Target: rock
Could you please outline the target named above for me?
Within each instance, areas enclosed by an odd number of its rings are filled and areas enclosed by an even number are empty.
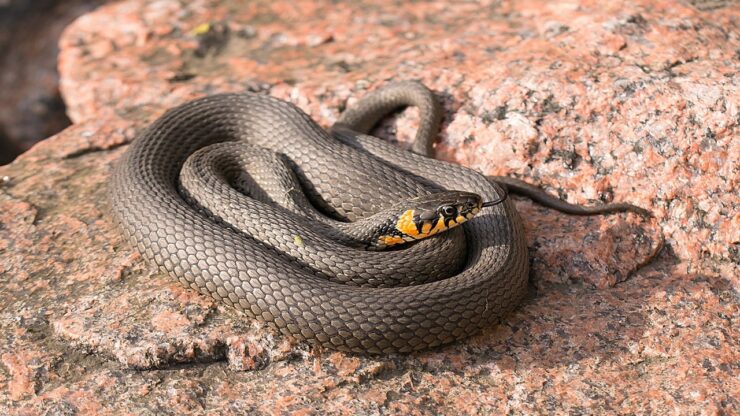
[[[736,189],[739,146],[737,139],[737,5],[698,8],[676,1],[630,0],[610,5],[581,0],[568,2],[395,3],[179,1],[127,0],[104,6],[72,23],[61,38],[61,90],[73,125],[0,169],[0,412],[7,414],[72,413],[378,414],[615,413],[732,413],[736,409],[737,315],[739,219]],[[328,127],[346,106],[391,79],[419,79],[436,91],[447,111],[436,156],[492,174],[524,178],[569,201],[586,204],[627,200],[655,213],[652,221],[630,214],[589,217],[571,217],[517,198],[516,203],[524,218],[532,262],[532,296],[504,322],[467,341],[413,355],[368,357],[324,351],[288,340],[237,312],[198,294],[150,268],[121,237],[111,221],[105,189],[111,166],[138,132],[170,106],[212,92],[258,90],[293,102]],[[376,134],[406,143],[415,131],[416,112],[409,109],[381,124]]]

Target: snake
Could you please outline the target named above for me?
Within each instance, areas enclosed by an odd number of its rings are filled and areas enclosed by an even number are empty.
[[[443,119],[442,110],[433,92],[417,81],[395,81],[378,88],[347,109],[330,129],[324,129],[294,104],[257,92],[212,94],[169,109],[135,138],[112,170],[108,192],[113,217],[125,238],[151,263],[186,286],[233,307],[295,339],[331,349],[357,353],[406,353],[447,344],[473,335],[498,322],[520,305],[528,290],[529,259],[522,221],[508,193],[515,193],[567,213],[585,215],[641,209],[622,202],[587,208],[566,203],[521,180],[505,177],[488,177],[467,167],[433,158],[433,143]],[[409,151],[369,133],[385,116],[410,105],[419,109],[419,127]]]

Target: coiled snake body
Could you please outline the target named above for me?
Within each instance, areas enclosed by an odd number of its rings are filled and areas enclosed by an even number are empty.
[[[248,93],[209,96],[169,110],[134,141],[114,170],[109,188],[113,212],[124,233],[146,258],[189,287],[210,295],[276,327],[285,334],[338,350],[373,353],[410,351],[436,346],[464,338],[495,322],[519,304],[526,291],[528,268],[527,249],[520,219],[510,200],[486,209],[460,227],[397,250],[374,252],[324,241],[325,223],[262,203],[238,213],[245,195],[232,189],[204,195],[198,203],[179,187],[193,176],[179,173],[193,153],[215,143],[240,141],[281,156],[312,204],[337,221],[359,221],[400,201],[445,190],[472,191],[487,201],[503,197],[501,188],[481,174],[464,167],[428,158],[441,114],[430,92],[420,84],[406,82],[392,84],[371,94],[345,113],[331,133],[325,131],[295,106],[268,96]],[[421,126],[412,153],[365,134],[388,111],[407,105],[420,107]],[[268,177],[253,187],[256,194],[261,188],[270,198],[271,181]],[[237,152],[226,144],[225,153]]]

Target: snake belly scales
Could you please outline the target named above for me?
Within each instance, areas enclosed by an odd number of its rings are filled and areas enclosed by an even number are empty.
[[[440,123],[441,111],[432,93],[418,82],[396,82],[376,90],[344,113],[329,133],[294,105],[266,95],[251,93],[210,95],[169,110],[137,137],[113,170],[109,191],[113,214],[124,234],[148,260],[186,285],[237,308],[295,338],[337,350],[367,353],[407,352],[437,346],[465,338],[497,322],[520,303],[526,293],[529,263],[522,224],[511,200],[482,210],[476,217],[459,227],[399,250],[358,253],[357,248],[336,248],[348,252],[314,254],[312,266],[299,262],[296,255],[320,245],[322,236],[287,228],[289,212],[266,205],[262,210],[247,210],[242,216],[253,235],[247,235],[218,219],[183,195],[180,185],[180,172],[187,159],[198,150],[220,142],[244,142],[286,158],[302,189],[319,209],[341,220],[359,220],[397,201],[445,190],[469,191],[491,201],[502,197],[503,189],[480,173],[458,165],[430,158],[432,142]],[[366,133],[386,114],[410,104],[419,108],[420,125],[412,153]],[[417,265],[420,270],[441,270],[451,275],[429,280],[411,278],[411,284],[394,288],[394,282],[408,280],[406,276],[393,277],[395,272],[409,274]],[[292,246],[293,254],[261,241],[261,235],[277,238],[283,246]],[[370,274],[369,283],[353,284],[351,273]],[[218,206],[235,202],[214,194],[210,204]],[[331,270],[344,270],[348,276],[333,279]],[[390,261],[401,258],[405,269]],[[384,276],[371,285],[374,274]],[[289,220],[311,222],[310,217]],[[402,256],[409,249],[419,254]],[[370,255],[376,255],[378,260],[364,260]]]

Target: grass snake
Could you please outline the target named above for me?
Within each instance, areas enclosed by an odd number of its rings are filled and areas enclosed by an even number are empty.
[[[136,138],[112,172],[109,192],[114,217],[125,235],[150,262],[188,286],[235,307],[293,337],[338,350],[368,353],[407,352],[445,344],[471,335],[496,322],[520,303],[526,293],[529,263],[522,223],[510,199],[481,210],[481,202],[505,199],[504,188],[565,212],[587,214],[640,209],[627,204],[582,207],[567,204],[521,181],[501,177],[489,178],[469,168],[431,158],[433,141],[441,120],[441,109],[427,87],[415,82],[395,82],[374,91],[344,113],[328,132],[294,105],[266,95],[251,93],[211,95],[170,109]],[[419,107],[420,123],[412,153],[368,134],[371,128],[391,112],[408,105]],[[381,251],[425,231],[427,238]]]

